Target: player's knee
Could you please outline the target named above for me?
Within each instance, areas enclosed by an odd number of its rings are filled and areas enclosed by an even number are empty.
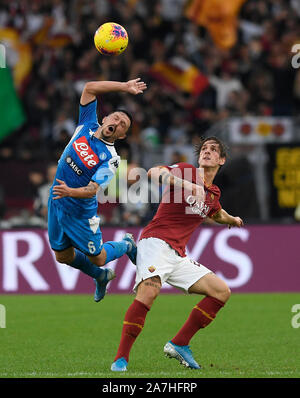
[[[221,290],[216,292],[215,295],[216,298],[221,301],[225,303],[229,300],[231,293],[231,292],[230,288],[226,285]]]
[[[93,258],[89,257],[92,263],[97,266],[100,267],[104,266],[105,264],[105,259],[104,259],[101,257],[97,256]]]
[[[139,285],[137,294],[136,299],[142,302],[146,305],[150,307],[151,307],[154,301],[159,294],[160,292],[161,285],[160,278],[158,277],[153,277],[155,278],[150,278],[145,280]]]
[[[101,251],[99,255],[95,256],[88,256],[89,260],[95,265],[99,267],[101,267],[105,265],[106,263],[106,253],[102,251]]]
[[[73,256],[59,253],[56,252],[55,254],[56,258],[56,261],[60,263],[69,265],[71,264],[73,260]]]
[[[158,293],[155,289],[151,288],[147,288],[145,289],[141,289],[138,295],[137,296],[137,300],[141,301],[142,302],[150,308],[158,295]]]

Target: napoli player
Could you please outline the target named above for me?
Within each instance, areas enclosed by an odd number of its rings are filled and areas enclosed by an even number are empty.
[[[198,161],[200,168],[204,170],[204,182],[197,168],[187,163],[180,163],[170,166],[158,166],[149,170],[148,175],[158,182],[162,182],[170,186],[165,191],[161,202],[155,216],[143,230],[138,245],[136,266],[137,270],[134,290],[137,291],[136,298],[126,312],[119,347],[114,361],[111,367],[112,371],[126,371],[131,348],[143,328],[147,314],[160,291],[162,284],[165,282],[188,293],[206,295],[193,309],[185,323],[173,339],[166,343],[164,351],[167,356],[176,359],[187,367],[194,369],[201,368],[195,360],[189,347],[189,342],[199,329],[206,327],[215,317],[218,312],[230,297],[230,290],[226,283],[204,266],[188,258],[185,252],[186,245],[190,237],[197,227],[208,217],[221,224],[240,227],[244,224],[241,218],[229,215],[220,205],[220,190],[213,182],[215,175],[226,160],[226,150],[224,145],[217,137],[209,137],[202,141],[198,149]],[[181,200],[175,200],[177,187],[180,195]]]
[[[119,139],[124,139],[132,123],[131,115],[123,110],[117,110],[104,117],[100,126],[97,117],[97,95],[109,92],[123,92],[135,95],[143,93],[147,85],[138,78],[127,82],[103,81],[88,82],[83,89],[80,101],[78,124],[73,136],[63,152],[58,164],[56,176],[50,191],[48,206],[48,231],[50,244],[55,253],[57,261],[71,266],[80,270],[94,279],[96,286],[94,301],[99,302],[105,296],[107,283],[115,277],[114,271],[108,268],[102,269],[101,267],[126,253],[134,264],[136,257],[136,247],[132,234],[126,234],[121,242],[107,242],[103,244],[101,231],[99,227],[100,219],[97,215],[98,205],[96,195],[98,189],[105,189],[115,174],[119,164],[120,159],[114,147],[114,142]]]

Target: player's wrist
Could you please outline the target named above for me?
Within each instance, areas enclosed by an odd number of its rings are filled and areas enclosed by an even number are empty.
[[[73,188],[68,188],[67,195],[67,196],[72,197],[76,197],[76,190]]]
[[[120,83],[121,85],[121,91],[125,92],[129,92],[130,90],[130,85],[129,80],[128,82],[124,82]]]
[[[236,217],[230,216],[230,224],[233,226],[237,225],[236,224]]]

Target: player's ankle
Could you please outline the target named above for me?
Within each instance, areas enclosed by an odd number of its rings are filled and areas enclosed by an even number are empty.
[[[127,247],[127,253],[130,253],[132,249],[132,243],[128,241],[126,241]]]

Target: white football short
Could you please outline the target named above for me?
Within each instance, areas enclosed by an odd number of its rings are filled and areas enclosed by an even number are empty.
[[[159,276],[162,284],[166,282],[172,286],[180,289],[188,293],[188,289],[196,282],[205,275],[212,272],[211,270],[187,257],[182,257],[163,240],[156,238],[145,238],[138,242],[137,248],[136,277],[135,285],[133,290],[135,291],[140,282],[154,276]]]

